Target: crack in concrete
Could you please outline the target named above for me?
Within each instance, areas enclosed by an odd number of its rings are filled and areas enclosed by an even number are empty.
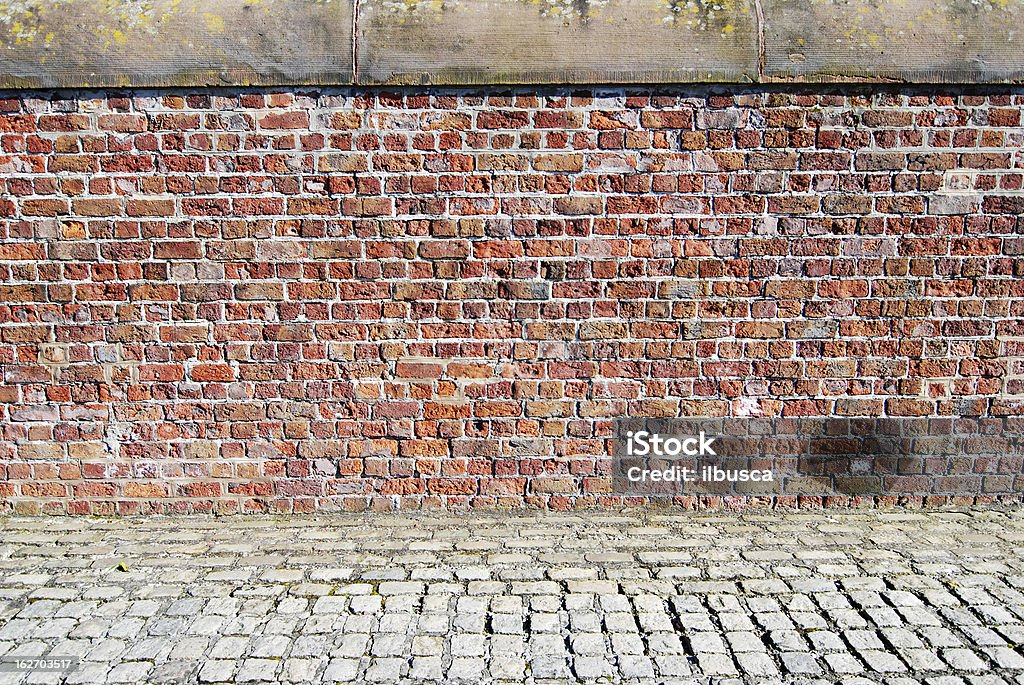
[[[757,28],[757,78],[758,82],[764,82],[765,78],[766,64],[765,25],[765,17],[761,0],[754,0]]]
[[[352,81],[353,85],[359,85],[359,66],[358,43],[358,25],[360,5],[360,0],[354,0],[352,11],[351,51],[352,63]]]

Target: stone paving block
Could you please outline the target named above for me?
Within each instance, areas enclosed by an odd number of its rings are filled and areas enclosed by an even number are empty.
[[[331,652],[331,656],[346,657],[353,657],[357,658],[368,652],[368,648],[371,638],[370,632],[364,633],[344,633],[336,637],[335,645]]]
[[[536,654],[531,661],[533,675],[538,678],[545,679],[568,679],[571,674],[568,661],[566,657],[562,657],[552,654],[542,654]]]
[[[577,656],[573,658],[573,670],[578,676],[587,680],[595,680],[601,678],[607,678],[613,673],[613,668],[610,662],[604,656]]]
[[[948,647],[956,648],[964,646],[964,642],[952,631],[945,627],[926,627],[918,629],[917,632],[928,645],[939,648]]]
[[[281,666],[281,661],[273,659],[245,658],[242,662],[236,677],[237,682],[273,682],[278,680],[278,672]]]
[[[282,680],[293,683],[310,683],[316,681],[318,673],[322,670],[326,662],[324,659],[300,658],[290,658],[285,660],[282,676]]]
[[[907,671],[907,667],[897,655],[882,650],[866,649],[858,651],[858,655],[863,659],[869,668],[874,671],[885,673],[901,673]]]
[[[981,650],[987,654],[992,661],[1001,669],[1012,670],[1020,670],[1024,669],[1024,656],[1006,645],[993,647],[985,647]]]
[[[355,680],[359,671],[360,660],[356,658],[335,658],[329,662],[323,674],[323,679],[327,681],[344,682],[351,682]]]
[[[65,682],[70,685],[90,685],[104,682],[107,673],[110,669],[110,665],[106,663],[88,663],[86,662],[67,675]],[[230,677],[229,671],[222,680],[227,681]],[[200,681],[206,682],[203,677],[200,673]]]
[[[229,659],[212,659],[205,662],[199,672],[198,677],[201,682],[228,682],[233,680],[233,676],[237,667],[236,661]]]
[[[500,680],[506,680],[521,681],[526,669],[526,659],[520,656],[509,656],[495,655],[490,661],[488,670],[490,677]]]
[[[786,672],[799,675],[816,675],[822,673],[822,669],[814,655],[806,652],[784,652],[779,655]]]
[[[485,672],[488,664],[484,658],[474,657],[458,657],[452,659],[447,675],[447,677],[454,681],[460,681],[467,680],[475,682],[479,682]]]
[[[729,645],[734,652],[761,652],[765,650],[765,645],[755,633],[749,632],[727,632],[726,637]]]
[[[759,678],[779,678],[781,674],[771,656],[764,652],[746,652],[736,654],[735,658],[739,666],[740,671],[748,677]]]
[[[977,654],[970,650],[953,648],[941,650],[941,656],[953,669],[962,671],[971,672],[986,671],[990,669],[987,665]]]
[[[832,652],[821,656],[828,666],[830,670],[837,674],[852,674],[864,672],[865,668],[862,662],[854,656],[848,652]]]
[[[654,656],[653,659],[643,656],[631,656],[625,655],[618,657],[618,667],[625,678],[653,678],[655,670],[659,676],[670,677],[679,677],[692,675],[693,671],[690,667],[690,660],[685,656]],[[650,668],[652,659],[654,663],[654,669]]]
[[[732,675],[737,673],[736,667],[732,659],[724,654],[700,652],[696,655],[700,671],[707,675],[718,676]]]
[[[935,563],[911,577],[883,575],[906,566],[891,564],[839,582],[814,577],[795,584],[791,558],[830,560],[836,556],[827,549],[802,548],[780,559],[764,557],[766,575],[806,592],[767,593],[765,585],[666,583],[641,576],[650,568],[636,556],[630,581],[621,580],[628,568],[604,566],[596,576],[580,582],[542,567],[519,578],[564,578],[568,580],[450,580],[454,574],[427,574],[412,582],[417,566],[438,561],[410,559],[411,568],[387,569],[382,547],[366,534],[367,554],[353,565],[352,548],[346,549],[347,576],[374,580],[346,586],[346,593],[294,595],[272,576],[282,562],[277,534],[271,526],[261,533],[247,532],[249,559],[265,559],[267,566],[254,565],[236,592],[203,574],[180,576],[181,587],[148,585],[144,573],[126,583],[124,591],[91,593],[81,583],[92,577],[97,588],[109,587],[107,576],[47,556],[55,578],[74,578],[74,592],[64,584],[35,586],[37,609],[40,617],[18,618],[25,605],[0,617],[0,654],[17,649],[26,654],[59,653],[83,656],[82,677],[70,675],[67,682],[287,682],[477,682],[514,683],[531,677],[543,685],[566,682],[575,675],[590,681],[620,679],[633,685],[661,685],[712,676],[722,683],[772,685],[791,676],[800,683],[893,685],[961,683],[965,685],[1024,685],[1024,658],[1014,646],[1024,637],[1023,580],[1015,580],[1017,541],[987,547],[988,565]],[[929,543],[891,534],[893,522],[860,512],[858,522],[840,526],[843,536],[866,536],[858,545],[874,562],[934,557]],[[734,536],[755,525],[751,519],[708,516],[701,525],[720,526]],[[867,540],[873,525],[890,530],[891,547]],[[542,583],[542,593],[511,594],[512,583]],[[61,611],[90,593],[97,597],[88,611]],[[40,563],[29,551],[2,563],[9,565]],[[962,554],[977,560],[975,540],[988,538],[975,532]],[[1004,513],[996,530],[1024,529]],[[927,515],[897,524],[916,527],[940,519]],[[468,593],[473,582],[498,583],[476,594]],[[955,583],[953,593],[935,588],[937,579]],[[104,536],[130,535],[114,525]],[[949,527],[942,525],[944,545],[949,548]],[[827,529],[830,524],[809,519],[808,525]],[[953,547],[943,558],[956,558],[961,548]],[[17,525],[17,520],[0,521],[0,527]],[[760,520],[767,531],[777,520]],[[328,555],[321,563],[340,568]],[[894,590],[873,581],[884,577]],[[694,555],[696,569],[703,569],[700,555]],[[994,528],[979,520],[977,531]],[[51,682],[42,675],[28,682]]]
[[[351,598],[349,602],[349,608],[353,613],[360,614],[374,614],[380,611],[383,605],[383,601],[380,596],[362,595],[358,595]]]
[[[443,662],[441,656],[419,656],[412,659],[409,677],[422,680],[441,680],[444,672]]]
[[[258,638],[253,644],[250,653],[251,656],[263,658],[281,658],[287,654],[291,645],[291,639],[283,635],[275,635]]]
[[[406,670],[407,664],[405,658],[393,657],[375,657],[372,658],[364,676],[366,680],[371,682],[392,683],[397,682],[403,675]]]

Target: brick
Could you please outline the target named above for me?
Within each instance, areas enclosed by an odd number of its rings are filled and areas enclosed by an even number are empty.
[[[30,285],[0,285],[0,302],[43,302],[45,297],[45,287],[41,284],[32,284]]]
[[[554,209],[556,213],[562,215],[574,216],[602,214],[605,200],[601,197],[568,197],[566,198],[556,198],[554,204]]]
[[[202,257],[202,245],[197,241],[169,241],[167,242],[159,242],[154,245],[154,257],[157,259],[198,259]]]
[[[432,379],[440,378],[444,370],[443,365],[436,363],[408,361],[399,361],[396,367],[396,377],[401,378]]]
[[[19,243],[0,243],[0,261],[22,261],[41,260],[45,259],[45,247],[41,244]]]
[[[335,153],[333,154],[325,154],[318,159],[318,170],[322,172],[363,172],[368,170],[369,166],[369,159],[367,155],[362,153]]]
[[[1024,214],[1024,197],[1016,196],[989,196],[984,198],[982,204],[982,208],[985,213],[996,214],[1006,214],[1017,215]]]
[[[282,112],[271,112],[262,116],[257,119],[259,126],[264,129],[300,129],[307,128],[309,123],[308,113],[303,111],[284,111]]]
[[[482,129],[513,129],[522,128],[528,125],[529,121],[529,114],[524,111],[495,111],[484,111],[477,115],[477,126]]]
[[[688,109],[670,111],[662,110],[646,110],[641,113],[641,124],[644,128],[657,129],[692,129],[694,125],[694,120],[693,111]]]
[[[200,382],[229,382],[235,379],[235,375],[234,371],[228,364],[199,364],[189,370],[189,375],[193,381]]]
[[[423,242],[419,245],[418,254],[422,259],[464,259],[469,256],[470,250],[469,242],[463,241],[452,241],[427,241]]]
[[[851,195],[835,194],[837,195],[829,195],[822,198],[821,205],[822,211],[828,214],[839,215],[861,215],[870,213],[872,210],[872,201],[870,197]]]
[[[806,196],[770,197],[768,203],[768,213],[785,214],[797,214],[814,213],[819,210],[820,202],[820,198],[816,195],[810,195]]]
[[[61,215],[66,215],[70,213],[70,202],[66,199],[30,199],[22,202],[21,210],[24,215],[29,216],[36,216],[51,217]]]
[[[741,128],[746,124],[747,118],[747,111],[740,109],[716,110],[703,109],[698,112],[697,119],[697,127],[703,129],[737,129]]]
[[[53,114],[51,115],[43,115],[38,118],[38,123],[39,129],[43,131],[56,132],[87,131],[91,125],[90,116],[83,114]]]
[[[907,157],[906,153],[891,152],[858,152],[855,156],[854,161],[855,169],[865,171],[900,170],[907,168]]]
[[[149,381],[170,382],[179,381],[184,379],[184,367],[180,364],[149,364],[140,366],[139,371],[139,379],[144,382]]]
[[[867,110],[861,116],[861,121],[865,126],[873,128],[903,128],[912,126],[914,122],[914,117],[913,113],[909,111],[893,110]]]
[[[551,296],[551,284],[540,281],[535,282],[508,282],[499,284],[499,293],[502,297],[513,300],[548,300]]]
[[[73,200],[72,205],[74,214],[81,216],[93,216],[97,217],[112,216],[118,216],[121,212],[121,200],[117,198],[80,198]]]
[[[175,212],[175,203],[173,199],[129,199],[126,208],[126,212],[128,216],[172,216]]]
[[[530,158],[526,156],[517,154],[496,154],[489,153],[476,155],[476,169],[480,171],[525,171],[529,169],[530,165]]]
[[[663,85],[647,93],[620,88],[425,90],[249,89],[229,95],[167,89],[132,95],[66,90],[55,100],[13,90],[0,98],[0,418],[9,424],[0,453],[0,508],[37,513],[252,512],[449,507],[621,508],[642,504],[618,492],[607,463],[608,442],[617,416],[719,416],[944,418],[962,415],[1013,423],[1024,413],[1024,324],[1019,323],[1022,265],[1019,95],[1009,87],[966,94],[949,85],[868,96],[833,88],[780,91]],[[1014,455],[974,456],[945,460],[932,456],[896,464],[833,460],[761,501],[732,486],[679,499],[679,507],[785,507],[965,505],[1019,495],[1024,487]],[[696,667],[774,677],[763,658],[674,661],[657,640],[646,646],[661,677],[687,676]],[[774,663],[793,669],[822,667],[793,648]],[[854,674],[854,660],[831,659]]]
[[[284,286],[282,283],[270,282],[249,282],[239,284],[234,287],[234,296],[240,300],[284,300]]]
[[[980,197],[975,195],[934,195],[929,197],[927,206],[929,214],[945,216],[952,215],[962,215],[974,213],[978,211],[980,207]]]
[[[103,114],[98,117],[98,127],[102,130],[108,130],[123,133],[138,133],[148,130],[148,122],[145,116],[140,114]]]
[[[583,154],[544,154],[535,156],[532,161],[533,167],[536,171],[557,172],[579,172],[583,170]]]

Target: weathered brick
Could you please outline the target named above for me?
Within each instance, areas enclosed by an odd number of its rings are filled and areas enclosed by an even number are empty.
[[[234,380],[235,376],[234,371],[228,364],[200,364],[190,369],[189,374],[190,378],[194,381],[201,382],[228,382]]]
[[[61,106],[13,93],[0,102],[0,412],[10,425],[8,451],[0,456],[0,509],[52,506],[71,513],[151,511],[297,511],[359,507],[632,505],[617,490],[604,462],[614,419],[625,416],[887,417],[940,419],[970,412],[1000,421],[1024,416],[1024,328],[1020,320],[1021,230],[1020,117],[1015,86],[984,96],[938,85],[920,94],[883,94],[661,86],[655,95],[615,89],[444,89],[346,94],[306,89],[214,94],[175,91],[126,97],[63,90]],[[934,460],[915,461],[913,475],[846,473],[840,468],[787,483],[776,505],[820,506],[851,497],[886,505],[900,499],[880,487],[905,491],[923,504],[1020,493],[1019,467]],[[726,489],[685,501],[696,507],[752,502]]]
[[[532,161],[533,168],[538,171],[563,172],[579,172],[583,170],[583,155],[577,153],[573,154],[544,154],[535,156]]]
[[[154,257],[157,259],[198,259],[202,257],[202,245],[197,241],[169,241],[167,242],[159,242],[154,245]]]
[[[856,154],[854,159],[855,169],[865,171],[896,170],[901,170],[907,168],[907,154],[898,152],[877,152],[863,151]]]
[[[654,129],[693,129],[694,121],[693,111],[688,109],[682,109],[680,110],[646,110],[641,113],[641,123],[643,127]]]
[[[175,211],[175,203],[173,199],[129,199],[126,208],[126,212],[128,216],[172,216]]]
[[[283,111],[279,112],[270,112],[258,118],[258,123],[261,128],[268,129],[298,129],[307,128],[309,123],[309,117],[307,112],[301,111]]]
[[[61,215],[66,215],[70,213],[70,203],[67,199],[62,198],[58,199],[30,199],[22,201],[21,211],[26,216],[38,216],[49,217]]]
[[[237,284],[234,288],[234,296],[240,300],[280,300],[284,299],[284,284],[275,282],[249,282]]]

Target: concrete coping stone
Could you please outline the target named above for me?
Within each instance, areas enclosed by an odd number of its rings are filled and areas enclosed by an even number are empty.
[[[144,4],[130,0],[27,0],[0,5],[0,88],[415,85],[746,83],[794,82],[1003,83],[1024,81],[1024,44],[1016,33],[1024,18],[1024,0],[156,0]]]

